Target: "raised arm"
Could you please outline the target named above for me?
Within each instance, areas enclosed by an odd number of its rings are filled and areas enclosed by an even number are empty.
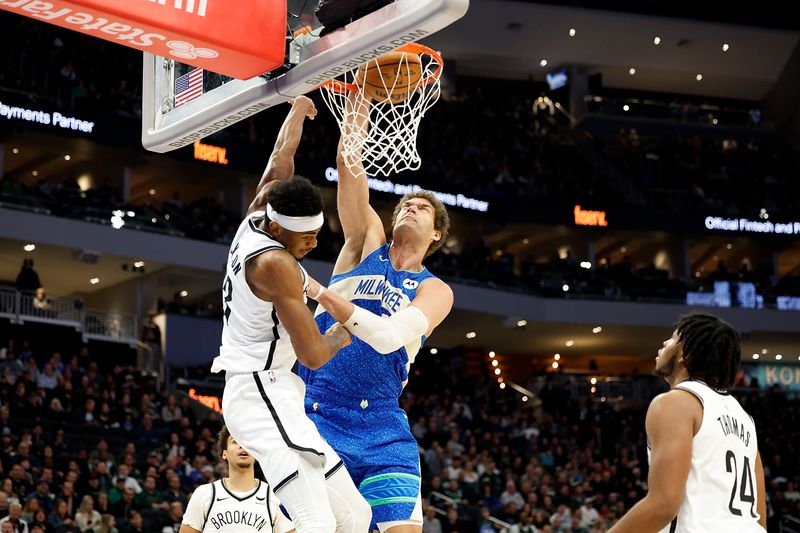
[[[351,161],[347,161],[343,153],[343,137],[339,143],[337,154],[337,167],[339,178],[337,196],[337,207],[341,224],[345,239],[345,244],[334,267],[334,274],[349,270],[361,261],[362,257],[385,242],[385,236],[382,221],[369,203],[369,191],[367,177],[362,164],[360,153],[354,155],[356,164],[351,169],[348,165]],[[345,108],[346,119],[342,127],[342,137],[356,133],[365,139],[369,128],[368,120],[371,103],[353,91],[349,96]]]
[[[299,96],[292,101],[290,110],[280,129],[278,136],[267,166],[257,187],[256,195],[248,209],[248,214],[258,210],[263,210],[268,202],[269,192],[274,183],[278,180],[290,179],[294,173],[294,157],[300,142],[302,135],[304,120],[308,118],[313,120],[317,113],[314,102],[305,96]]]
[[[350,334],[340,326],[332,328],[324,335],[320,334],[316,323],[303,298],[304,289],[297,261],[289,254],[281,251],[265,252],[249,261],[245,265],[247,282],[254,294],[263,300],[272,302],[279,319],[287,331],[298,360],[304,365],[313,370],[319,368],[332,358],[338,350],[350,343]]]
[[[334,292],[325,289],[311,277],[308,292],[314,299],[352,334],[358,337],[381,353],[388,354],[424,336],[429,336],[432,332],[447,316],[453,306],[453,293],[449,286],[438,279],[428,279],[422,283],[410,306],[390,316],[380,316],[355,305]]]

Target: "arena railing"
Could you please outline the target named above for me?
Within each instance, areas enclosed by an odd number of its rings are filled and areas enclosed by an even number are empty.
[[[136,320],[133,316],[114,313],[107,313],[95,311],[88,311],[84,312],[83,327],[84,337],[105,340],[112,339],[116,340],[136,342]]]
[[[451,507],[459,507],[459,502],[438,491],[430,491],[430,497],[438,499]],[[488,519],[501,533],[508,530],[511,526],[511,524],[507,523],[492,516],[489,516]],[[437,513],[442,511],[438,508],[434,507]]]
[[[71,325],[75,322],[80,322],[80,316],[83,305],[81,299],[59,297],[47,298],[41,301],[37,300],[34,294],[30,293],[22,292],[19,299],[19,315],[28,319],[35,319],[35,321],[63,325]]]
[[[579,400],[591,397],[611,402],[618,402],[622,401],[639,405],[647,405],[653,398],[667,389],[666,385],[660,382],[651,380],[627,380],[612,378],[599,379],[595,384],[585,380],[573,382],[570,387],[572,399]],[[595,392],[590,391],[594,388]]]
[[[81,298],[59,297],[48,297],[42,301],[37,301],[33,293],[22,292],[10,287],[0,287],[0,317],[8,318],[12,323],[34,322],[73,327],[84,335],[85,339],[122,342],[135,346],[137,333],[137,321],[135,316],[84,309],[84,303]]]
[[[10,318],[12,321],[16,319],[19,306],[18,300],[20,295],[19,291],[9,288],[4,288],[0,287],[0,317]]]
[[[800,533],[800,519],[794,516],[790,515],[783,515],[779,523],[779,533]]]

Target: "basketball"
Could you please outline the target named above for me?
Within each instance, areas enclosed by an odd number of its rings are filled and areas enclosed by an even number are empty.
[[[375,102],[397,104],[406,101],[418,88],[422,74],[422,62],[419,54],[404,52],[391,52],[371,61],[359,68],[359,79],[363,80],[365,94]]]

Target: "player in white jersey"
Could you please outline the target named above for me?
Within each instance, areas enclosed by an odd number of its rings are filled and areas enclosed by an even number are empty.
[[[766,509],[764,473],[758,448],[754,421],[725,389],[732,385],[740,363],[740,341],[738,333],[728,324],[715,316],[703,313],[691,313],[681,317],[675,326],[672,337],[664,342],[656,360],[655,373],[667,380],[671,390],[655,398],[649,406],[646,417],[649,459],[648,494],[638,502],[608,533],[734,533],[762,533],[766,528]]]
[[[264,483],[256,479],[254,469],[255,459],[231,437],[227,427],[223,426],[218,437],[222,458],[228,465],[228,477],[197,487],[188,504],[179,533],[285,533],[294,531],[294,524],[279,510],[279,503],[268,483]]]
[[[319,368],[351,341],[345,328],[335,326],[324,335],[320,333],[306,304],[307,274],[298,261],[316,246],[316,237],[323,223],[323,202],[319,191],[305,178],[293,177],[295,152],[301,138],[304,119],[316,115],[313,103],[305,96],[294,101],[281,130],[255,198],[231,245],[223,288],[224,319],[220,355],[213,361],[212,372],[226,372],[226,380],[222,405],[226,424],[235,440],[258,460],[273,490],[287,509],[299,533],[360,533],[368,530],[371,514],[369,506],[359,493],[342,464],[304,412],[304,383],[291,369],[297,360],[310,367]]]

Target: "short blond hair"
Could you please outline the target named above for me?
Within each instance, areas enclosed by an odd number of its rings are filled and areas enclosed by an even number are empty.
[[[397,217],[404,203],[410,199],[419,198],[427,200],[434,207],[434,230],[441,232],[441,238],[437,241],[432,242],[425,254],[424,258],[428,257],[439,249],[445,243],[449,233],[450,224],[449,215],[446,208],[442,202],[437,198],[433,192],[424,190],[414,192],[405,194],[396,205],[392,216],[391,225],[394,229]]]

